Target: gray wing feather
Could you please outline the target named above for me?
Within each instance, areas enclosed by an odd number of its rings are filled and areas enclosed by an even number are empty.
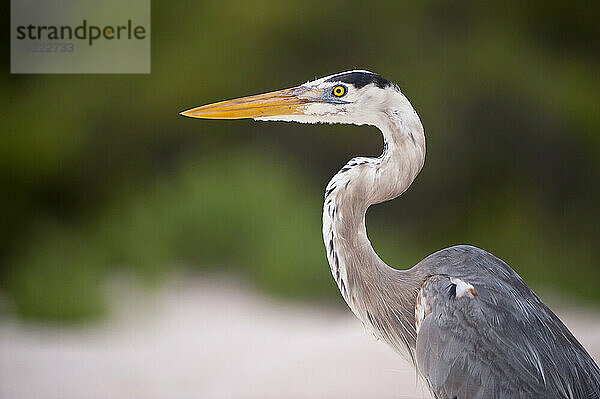
[[[431,310],[423,320],[417,335],[416,358],[419,370],[426,378],[433,393],[440,398],[600,398],[600,370],[587,352],[555,314],[550,310],[509,266],[499,259],[480,249],[467,246],[447,248],[432,255],[416,266],[432,273],[423,286]],[[478,296],[457,298],[450,277],[462,279],[473,285]]]

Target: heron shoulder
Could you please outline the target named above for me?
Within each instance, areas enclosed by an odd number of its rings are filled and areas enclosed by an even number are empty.
[[[530,289],[514,269],[501,259],[486,251],[480,248],[468,245],[456,245],[438,251],[430,255],[417,264],[415,268],[423,271],[430,275],[441,274],[450,276],[468,281],[472,284],[501,284],[512,287],[525,294]]]
[[[441,396],[492,397],[516,397],[523,394],[527,397],[576,398],[597,398],[600,394],[600,372],[594,361],[561,321],[507,264],[493,255],[479,248],[462,245],[441,250],[429,256],[414,267],[429,274],[422,286],[415,305],[415,326],[417,330],[416,356],[418,368],[427,379],[433,391]],[[457,295],[459,285],[464,290],[463,295]],[[468,295],[471,286],[476,294]]]

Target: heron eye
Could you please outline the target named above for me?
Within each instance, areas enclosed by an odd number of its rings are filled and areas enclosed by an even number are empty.
[[[347,91],[346,87],[342,85],[338,85],[334,87],[332,91],[332,94],[337,97],[341,97],[345,95]]]

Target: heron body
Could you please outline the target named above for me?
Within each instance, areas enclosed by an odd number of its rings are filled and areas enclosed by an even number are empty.
[[[367,237],[364,215],[370,206],[399,197],[411,184],[423,166],[426,152],[424,130],[417,113],[397,86],[379,75],[364,70],[356,70],[328,76],[290,89],[211,104],[186,111],[182,115],[200,118],[227,119],[251,118],[266,121],[293,121],[305,123],[339,123],[376,126],[384,136],[384,151],[378,158],[357,157],[351,160],[332,178],[326,188],[323,215],[323,237],[332,274],[344,299],[355,314],[371,331],[416,367],[436,398],[600,398],[600,370],[588,353],[559,319],[506,263],[482,249],[469,246],[457,246],[437,251],[411,268],[402,270],[390,267],[379,258]]]

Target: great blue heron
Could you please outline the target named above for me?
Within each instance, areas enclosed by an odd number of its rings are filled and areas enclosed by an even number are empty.
[[[588,353],[559,319],[506,263],[482,249],[462,245],[443,249],[429,256],[408,270],[398,270],[390,267],[377,256],[368,239],[365,224],[365,214],[369,206],[396,198],[410,186],[424,164],[425,152],[424,129],[417,114],[398,86],[379,75],[363,70],[354,70],[329,76],[288,89],[206,105],[185,111],[182,115],[198,118],[219,119],[251,118],[262,121],[292,121],[306,123],[337,123],[375,126],[381,130],[384,140],[383,153],[377,158],[358,157],[351,160],[332,178],[326,188],[323,215],[323,235],[331,271],[342,295],[353,312],[370,330],[416,367],[435,398],[600,398],[600,370]]]

